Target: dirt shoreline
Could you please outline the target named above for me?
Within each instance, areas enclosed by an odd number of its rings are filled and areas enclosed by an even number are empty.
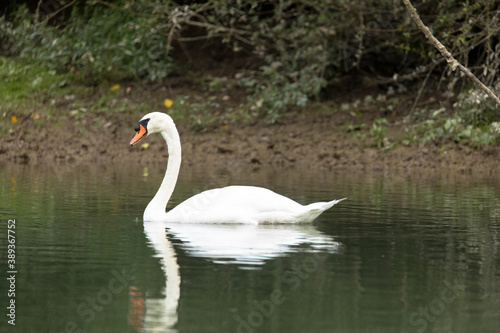
[[[183,123],[178,124],[183,150],[183,166],[213,168],[230,171],[237,170],[257,170],[263,168],[307,168],[313,170],[350,170],[384,172],[427,173],[442,171],[463,174],[488,175],[500,175],[500,147],[484,147],[476,149],[466,145],[449,142],[438,145],[432,142],[407,146],[400,145],[385,151],[367,145],[360,140],[353,139],[353,134],[346,131],[343,122],[333,115],[315,115],[299,113],[288,116],[284,124],[270,125],[263,123],[248,125],[229,124],[207,132],[193,133]],[[117,123],[105,122],[101,127],[83,131],[68,120],[62,126],[34,125],[29,117],[11,125],[12,130],[4,136],[0,143],[0,164],[13,163],[36,165],[50,165],[56,163],[76,164],[119,163],[164,164],[168,156],[166,144],[160,136],[150,137],[133,148],[129,146],[135,124],[142,115],[124,117]],[[388,125],[397,128],[397,123]]]

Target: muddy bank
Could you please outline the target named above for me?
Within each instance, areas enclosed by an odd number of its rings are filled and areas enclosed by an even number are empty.
[[[353,133],[346,131],[345,121],[334,115],[315,115],[298,113],[288,116],[281,124],[269,125],[262,123],[247,125],[228,124],[205,132],[195,133],[189,130],[187,124],[178,123],[183,149],[183,164],[187,166],[215,168],[229,171],[239,169],[257,170],[263,168],[308,168],[312,170],[359,170],[387,172],[426,172],[445,171],[470,174],[500,174],[500,147],[486,147],[475,149],[469,146],[450,142],[437,144],[432,142],[407,146],[400,145],[385,151],[381,150],[353,137]],[[12,125],[0,142],[0,163],[17,163],[34,165],[60,163],[79,165],[83,163],[164,164],[168,156],[166,144],[160,136],[152,136],[131,148],[129,143],[134,134],[133,128],[142,115],[130,115],[115,119],[108,119],[99,126],[84,128],[69,120],[54,126],[49,123],[35,126],[29,116]],[[398,127],[396,123],[388,125]]]

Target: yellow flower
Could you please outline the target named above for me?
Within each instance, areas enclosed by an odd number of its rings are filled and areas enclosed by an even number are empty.
[[[11,117],[11,122],[13,123],[17,123],[18,121],[16,117],[14,116]]]
[[[170,99],[165,99],[164,101],[164,105],[166,108],[170,108],[173,104],[173,101]]]
[[[110,91],[116,91],[120,89],[120,85],[118,84],[113,85],[110,89]]]

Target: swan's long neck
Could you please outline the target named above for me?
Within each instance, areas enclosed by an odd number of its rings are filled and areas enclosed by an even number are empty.
[[[174,190],[180,169],[181,161],[181,144],[179,135],[175,125],[169,116],[165,124],[165,128],[161,133],[167,144],[169,157],[166,173],[159,189],[154,197],[148,205],[144,213],[144,221],[165,220],[166,218],[166,206]]]

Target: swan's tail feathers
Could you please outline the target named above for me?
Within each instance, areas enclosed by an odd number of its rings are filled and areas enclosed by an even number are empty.
[[[348,198],[341,198],[343,199],[334,200],[327,202],[320,202],[312,203],[308,205],[305,206],[306,211],[299,218],[305,222],[311,222],[318,217],[322,213],[336,204]]]
[[[347,197],[345,198],[340,199],[329,201],[331,202],[327,202],[324,206],[325,207],[324,210],[326,210],[330,208],[340,202],[347,199]]]

